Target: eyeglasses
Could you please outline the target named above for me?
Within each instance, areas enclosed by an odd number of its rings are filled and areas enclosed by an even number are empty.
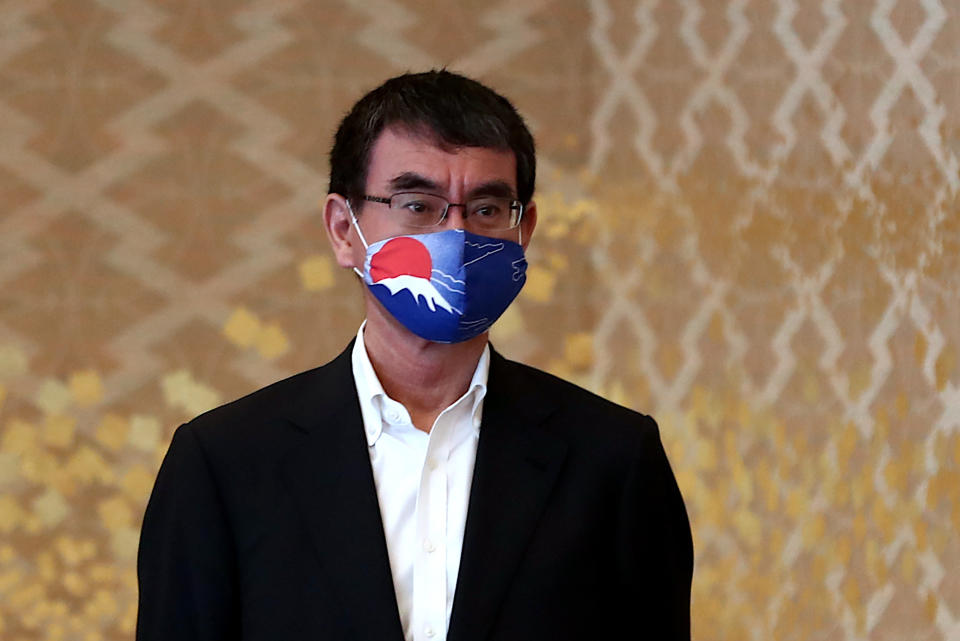
[[[366,195],[361,196],[366,201],[387,204],[397,217],[400,224],[413,228],[427,228],[439,225],[443,222],[451,206],[464,207],[464,218],[471,228],[481,231],[503,231],[515,228],[520,222],[525,208],[520,201],[506,197],[485,196],[471,199],[464,203],[451,203],[443,197],[431,194],[410,192],[396,193],[388,198]]]

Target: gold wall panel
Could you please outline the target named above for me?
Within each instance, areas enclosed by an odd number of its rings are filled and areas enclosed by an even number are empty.
[[[130,639],[136,616],[135,556],[140,519],[157,467],[176,425],[197,413],[283,376],[327,361],[346,344],[362,318],[356,279],[334,266],[319,222],[329,143],[338,118],[360,94],[392,74],[445,65],[477,76],[513,98],[534,129],[540,153],[539,210],[528,286],[493,334],[499,350],[656,416],[691,515],[697,556],[693,608],[694,636],[706,640],[960,640],[960,7],[955,0],[625,0],[433,3],[410,0],[13,0],[0,4],[0,639]]]

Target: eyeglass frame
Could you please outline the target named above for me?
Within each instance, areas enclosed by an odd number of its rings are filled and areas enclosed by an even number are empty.
[[[464,213],[468,212],[467,206],[472,201],[488,198],[500,198],[510,201],[509,210],[519,210],[516,221],[512,226],[502,229],[489,231],[508,231],[520,227],[526,207],[519,199],[499,196],[479,196],[462,203],[453,203],[443,196],[426,192],[404,191],[395,193],[388,197],[361,194],[359,198],[364,201],[390,205],[391,201],[397,196],[404,195],[421,195],[433,197],[445,202],[446,206],[436,222],[427,226],[416,228],[425,229],[441,225],[447,217],[450,207],[455,206],[464,208]],[[465,222],[470,215],[466,214],[464,218]]]

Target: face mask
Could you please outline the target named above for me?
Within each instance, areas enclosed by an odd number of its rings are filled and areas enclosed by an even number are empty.
[[[525,282],[526,263],[522,246],[516,242],[477,235],[460,229],[452,229],[434,233],[393,237],[368,245],[351,211],[353,223],[366,249],[366,256],[363,271],[354,269],[380,303],[403,325],[417,336],[434,342],[453,343],[467,340],[487,331],[515,298]]]

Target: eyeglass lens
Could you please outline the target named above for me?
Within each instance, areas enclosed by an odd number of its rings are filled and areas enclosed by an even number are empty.
[[[513,228],[518,224],[522,213],[522,207],[519,202],[509,198],[497,197],[480,197],[469,200],[465,205],[452,205],[464,207],[464,217],[471,227],[492,231],[499,231]],[[391,209],[396,211],[402,218],[401,223],[413,227],[430,227],[441,223],[447,212],[449,204],[447,200],[436,195],[419,193],[400,193],[392,196],[389,205]]]

